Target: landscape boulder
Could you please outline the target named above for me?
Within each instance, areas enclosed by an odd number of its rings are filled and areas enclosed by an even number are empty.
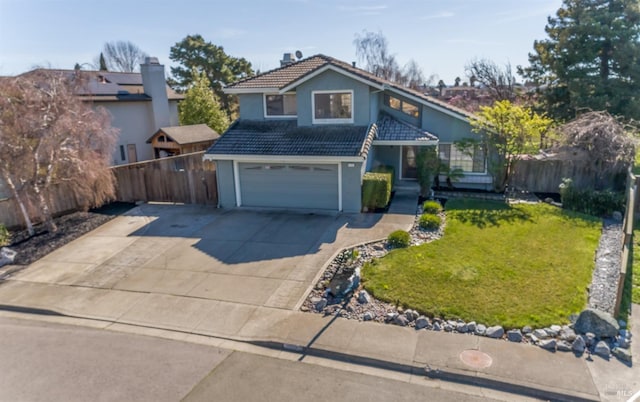
[[[416,319],[415,326],[416,329],[421,329],[426,328],[428,327],[430,323],[428,318],[424,316],[421,316]]]
[[[485,334],[487,337],[494,338],[501,338],[504,334],[504,329],[500,326],[493,326],[488,328],[487,327]]]
[[[17,252],[6,247],[2,247],[1,249],[0,247],[0,267],[11,264],[13,263],[17,254]]]
[[[605,341],[599,341],[596,345],[594,349],[594,354],[605,358],[609,358],[611,351],[608,345]]]
[[[580,354],[584,352],[586,348],[586,343],[585,339],[582,335],[578,335],[572,344],[572,348],[573,352]]]
[[[587,309],[581,312],[574,326],[575,331],[580,334],[592,333],[599,338],[612,338],[616,336],[620,328],[618,322],[608,313],[593,309]]]
[[[507,337],[509,341],[514,342],[521,342],[523,338],[522,332],[518,329],[512,329],[514,330],[509,330],[507,333]]]

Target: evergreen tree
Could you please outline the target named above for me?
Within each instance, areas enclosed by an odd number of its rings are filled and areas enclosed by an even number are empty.
[[[171,68],[172,78],[169,83],[179,91],[186,90],[193,82],[192,68],[204,73],[227,115],[232,118],[237,114],[238,104],[235,96],[225,94],[222,90],[223,86],[234,82],[245,77],[252,76],[253,72],[250,62],[243,58],[237,58],[227,55],[222,47],[205,41],[201,35],[189,35],[170,48],[170,59],[180,65]]]
[[[101,51],[99,58],[99,70],[102,71],[108,71],[108,70],[104,56],[104,55]]]
[[[519,67],[519,72],[539,86],[541,105],[549,115],[561,120],[568,120],[585,110],[606,110],[615,115],[621,115],[628,119],[640,119],[640,8],[637,0],[564,0],[555,17],[549,17],[546,29],[548,39],[533,42],[535,53],[529,54],[530,67]]]
[[[202,124],[206,124],[217,133],[221,134],[226,130],[229,125],[229,120],[227,115],[221,108],[217,97],[211,88],[209,80],[204,72],[198,72],[194,69],[192,72],[192,84],[185,94],[185,98],[179,105],[179,120],[181,125]]]

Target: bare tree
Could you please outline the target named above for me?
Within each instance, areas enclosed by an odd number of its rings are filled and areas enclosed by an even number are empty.
[[[50,231],[57,231],[51,212],[51,193],[53,185],[65,183],[65,190],[71,192],[81,207],[86,208],[99,205],[112,198],[115,191],[113,174],[108,167],[117,136],[117,130],[110,127],[110,114],[103,108],[93,108],[74,95],[76,89],[85,82],[82,71],[70,73],[37,70],[27,75],[0,79],[0,176],[6,183],[20,209],[29,232],[32,236],[34,232],[29,212],[29,206],[37,206],[39,218],[45,222]]]
[[[105,42],[101,56],[104,56],[104,61],[106,66],[109,71],[128,72],[132,72],[136,71],[144,60],[148,55],[136,45],[129,41]],[[104,67],[101,60],[96,60],[96,66]]]
[[[356,34],[354,41],[356,48],[356,55],[360,61],[365,63],[365,68],[374,75],[378,77],[393,81],[398,78],[398,74],[400,69],[394,55],[390,54],[386,37],[380,32],[373,32],[363,31],[362,35]]]
[[[488,90],[493,101],[509,100],[513,102],[516,97],[515,86],[516,82],[512,71],[511,64],[508,63],[502,68],[492,61],[487,59],[474,59],[466,64],[465,71],[471,82],[472,79],[472,87],[476,82]]]
[[[411,59],[403,69],[403,85],[410,88],[414,89],[418,89],[422,86],[425,85],[426,81],[422,70],[415,60]]]

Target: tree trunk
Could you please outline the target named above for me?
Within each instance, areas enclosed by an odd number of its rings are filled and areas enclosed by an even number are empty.
[[[30,236],[34,236],[35,232],[30,218],[27,209],[25,205],[19,196],[19,194],[13,182],[10,177],[4,176],[5,181],[9,187],[16,202],[20,208],[24,221],[25,225]]]
[[[47,200],[44,193],[43,193],[38,185],[34,185],[34,190],[36,194],[40,208],[41,213],[45,223],[47,227],[50,232],[57,232],[57,227],[54,222]]]

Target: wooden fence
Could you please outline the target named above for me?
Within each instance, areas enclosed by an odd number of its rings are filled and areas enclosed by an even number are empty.
[[[564,178],[570,178],[576,188],[606,188],[624,185],[625,170],[620,171],[619,183],[615,183],[615,177],[609,174],[605,178],[600,174],[601,170],[594,167],[593,161],[582,155],[577,156],[564,153],[545,156],[529,156],[517,162],[509,183],[510,188],[531,191],[529,192],[559,193],[559,186]]]
[[[615,317],[619,314],[621,305],[628,267],[633,263],[632,259],[634,258],[632,250],[633,244],[633,237],[634,221],[638,200],[638,186],[640,183],[640,178],[629,172],[628,174],[626,192],[626,209],[623,222],[623,230],[624,236],[621,262],[615,309]]]
[[[178,156],[112,167],[116,180],[116,200],[127,202],[143,201],[148,202],[167,202],[216,205],[218,201],[215,166],[213,162],[203,161],[203,152],[197,152]],[[70,184],[61,183],[53,186],[51,190],[51,211],[54,217],[79,210],[79,204],[70,188]],[[8,228],[17,228],[25,226],[19,207],[13,198],[0,200],[0,222]],[[34,224],[39,222],[39,214],[35,205],[26,205]]]
[[[218,204],[215,164],[209,161],[203,161],[203,152],[197,152],[178,156],[113,167],[114,173],[116,178],[117,200],[127,202],[142,201],[186,203],[193,204]]]

